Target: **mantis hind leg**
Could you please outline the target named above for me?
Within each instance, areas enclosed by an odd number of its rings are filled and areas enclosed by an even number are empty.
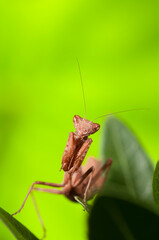
[[[34,206],[39,220],[43,230],[43,235],[41,239],[44,239],[46,236],[46,229],[43,221],[40,213],[38,207],[34,196],[32,192],[31,191],[31,195]]]
[[[107,179],[108,175],[112,162],[111,158],[110,160],[109,158],[106,163],[103,166],[99,167],[99,165],[95,163],[97,162],[92,162],[94,164],[92,164],[93,166],[86,171],[83,175],[83,176],[87,174],[86,173],[90,171],[91,168],[94,168],[94,170],[90,176],[86,187],[85,189],[84,196],[84,200],[85,204],[87,199],[89,200],[90,199],[97,193],[101,190],[103,186]],[[104,172],[105,170],[105,172],[104,176],[102,176]],[[91,164],[91,161],[90,162],[89,164]]]
[[[33,196],[33,192],[31,192],[31,195],[35,209],[38,216],[38,218],[42,227],[43,231],[43,235],[41,239],[44,239],[46,236],[46,229],[40,213],[36,202],[35,199],[34,194]],[[59,194],[63,194],[63,191],[58,190],[56,189],[52,189],[38,188],[34,188],[31,190],[36,190],[41,192],[45,192]]]
[[[110,171],[110,168],[112,164],[112,159],[109,158],[106,162],[97,172],[93,177],[91,184],[92,187],[100,177],[100,179],[102,184],[103,185],[99,187],[102,187],[103,186],[107,179],[109,171]],[[102,175],[105,170],[106,170],[104,177],[102,177]]]
[[[12,214],[12,215],[16,215],[17,213],[21,213],[20,212],[23,208],[28,197],[32,191],[34,187],[34,185],[37,185],[35,184],[39,185],[43,185],[53,187],[62,187],[65,185],[63,184],[50,183],[41,181],[35,181],[31,186],[22,204],[19,210]]]
[[[15,215],[21,211],[24,206],[27,199],[30,194],[31,194],[31,195],[34,205],[35,208],[41,225],[43,230],[43,235],[42,239],[44,239],[46,235],[46,230],[42,219],[36,202],[32,191],[34,190],[46,192],[58,194],[63,194],[63,193],[62,189],[61,191],[57,189],[51,189],[39,188],[35,188],[34,185],[43,185],[53,187],[62,187],[65,185],[63,184],[49,183],[47,182],[37,181],[33,183],[30,188],[22,204],[22,205],[18,211],[11,215]]]
[[[78,187],[88,176],[89,175],[90,175],[88,179],[87,184],[85,188],[84,193],[83,204],[85,208],[87,207],[86,200],[92,198],[95,194],[97,192],[100,190],[106,181],[108,175],[112,162],[111,158],[110,160],[109,158],[106,163],[96,171],[95,166],[91,166],[80,178],[73,187]],[[102,177],[102,175],[105,170],[106,170],[104,177]],[[75,199],[78,197],[77,195]],[[90,163],[91,165],[91,162]]]
[[[86,210],[87,206],[87,202],[86,204],[87,197],[87,193],[89,190],[93,176],[94,170],[95,170],[93,166],[89,168],[80,178],[73,187],[75,188],[82,184],[85,179],[89,176],[86,187],[85,188],[83,196],[83,205]],[[75,200],[78,201],[77,198],[77,196],[75,196]]]

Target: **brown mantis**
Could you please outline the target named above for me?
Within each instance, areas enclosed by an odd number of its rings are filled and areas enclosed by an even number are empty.
[[[31,192],[36,190],[36,191],[52,193],[57,194],[62,194],[72,201],[77,202],[78,198],[83,199],[85,209],[87,206],[87,200],[91,199],[102,187],[106,180],[112,163],[112,159],[108,159],[106,163],[102,164],[101,162],[96,160],[94,157],[90,157],[85,165],[81,166],[86,154],[90,147],[92,140],[89,136],[93,134],[99,130],[100,125],[79,116],[75,115],[73,119],[73,123],[75,128],[75,132],[70,132],[66,146],[63,154],[62,161],[62,168],[64,172],[64,178],[63,182],[59,184],[55,183],[46,182],[40,181],[35,181],[31,186],[28,192],[20,209],[13,214],[14,215],[20,212],[24,206],[26,201]],[[52,188],[43,188],[35,185],[47,186]],[[45,233],[45,229],[41,218],[39,214],[39,216],[42,225]],[[103,175],[103,171],[106,171],[104,177]],[[126,110],[131,112],[133,110]],[[124,110],[119,112],[125,112]],[[112,115],[111,113],[106,115]],[[114,113],[119,113],[118,111]],[[81,82],[82,84],[82,77]],[[83,93],[84,96],[84,90]]]
[[[25,203],[30,193],[34,190],[51,193],[58,194],[63,194],[72,201],[78,201],[78,197],[84,200],[84,206],[86,209],[86,201],[94,196],[102,187],[106,180],[112,161],[110,158],[102,167],[100,162],[96,160],[96,159],[92,157],[88,159],[87,163],[81,167],[83,161],[92,141],[88,136],[98,131],[100,127],[100,125],[81,117],[76,114],[73,119],[73,122],[76,130],[74,134],[72,131],[69,135],[62,159],[62,167],[60,168],[64,170],[64,181],[60,184],[44,182],[40,181],[36,181],[32,184],[26,197],[21,207],[18,211],[13,214],[14,215],[20,212],[24,206]],[[56,189],[49,189],[45,188],[35,187],[35,185],[43,185],[51,187],[62,188],[62,190]],[[36,204],[35,206],[41,223],[44,231],[43,239],[45,236],[45,228],[42,220],[39,213]],[[104,177],[102,177],[102,173],[103,173],[106,168],[106,172]],[[34,202],[36,200],[33,198]]]
[[[76,130],[74,134],[72,131],[69,135],[62,159],[62,167],[60,168],[64,170],[64,181],[60,184],[44,182],[40,181],[36,181],[32,184],[26,197],[21,207],[18,211],[13,214],[14,215],[20,212],[24,206],[25,203],[30,193],[34,190],[40,191],[41,192],[45,192],[59,194],[63,194],[72,201],[76,201],[74,197],[79,197],[84,200],[84,204],[86,208],[86,200],[92,198],[95,194],[103,185],[105,181],[111,165],[112,161],[110,158],[102,167],[100,162],[95,159],[96,158],[91,157],[84,166],[80,167],[83,161],[92,141],[88,136],[98,131],[100,127],[100,125],[92,122],[88,120],[77,115],[74,115],[73,122]],[[51,189],[35,187],[35,185],[43,185],[58,188],[62,188],[62,190],[55,189]],[[104,179],[101,175],[107,168],[106,173]]]

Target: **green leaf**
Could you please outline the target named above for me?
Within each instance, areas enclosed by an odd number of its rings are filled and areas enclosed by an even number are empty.
[[[35,237],[29,230],[13,217],[11,215],[1,208],[0,209],[0,218],[5,224],[13,234],[16,238],[16,239],[21,240],[37,240],[39,239]]]
[[[113,239],[120,240],[143,240],[158,239],[159,233],[159,216],[152,212],[135,204],[119,199],[115,199],[103,196],[104,197],[98,197],[96,200],[92,210],[90,214],[89,221],[89,239],[92,240],[115,240]]]
[[[155,202],[159,207],[159,160],[156,165],[156,166],[153,177],[153,194]]]
[[[111,157],[113,161],[109,174],[107,181],[103,189],[102,195],[112,197],[129,201],[145,207],[150,210],[156,212],[157,210],[153,200],[152,192],[152,188],[153,166],[150,159],[147,155],[143,149],[141,145],[133,133],[120,121],[116,118],[109,118],[106,123],[104,131],[104,135],[102,141],[102,154],[106,160]]]

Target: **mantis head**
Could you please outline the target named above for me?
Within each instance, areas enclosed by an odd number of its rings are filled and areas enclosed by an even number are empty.
[[[98,131],[100,127],[100,125],[96,123],[92,123],[94,122],[88,120],[84,118],[82,118],[78,115],[75,115],[73,119],[73,123],[75,128],[76,129],[75,134],[76,135],[81,138],[87,137],[92,134]]]

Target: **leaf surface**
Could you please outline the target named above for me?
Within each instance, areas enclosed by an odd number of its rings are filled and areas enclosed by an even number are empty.
[[[109,118],[106,123],[104,130],[104,134],[102,140],[102,154],[106,160],[111,157],[113,161],[109,174],[108,178],[103,190],[102,194],[107,196],[125,200],[135,203],[153,211],[156,212],[157,210],[156,206],[155,206],[152,194],[152,190],[153,166],[150,159],[139,142],[135,136],[121,121],[116,118]]]
[[[4,210],[1,207],[0,209],[0,218],[5,224],[13,234],[16,238],[16,239],[21,240],[38,240],[38,238],[32,233],[23,225],[17,220]]]
[[[90,214],[89,221],[89,239],[92,240],[115,240],[113,239],[120,240],[143,240],[158,239],[159,233],[159,216],[152,212],[135,204],[128,202],[123,200],[110,198],[105,196],[97,198]]]
[[[158,207],[159,207],[159,161],[158,161],[155,168],[153,178],[153,192],[154,200]]]

